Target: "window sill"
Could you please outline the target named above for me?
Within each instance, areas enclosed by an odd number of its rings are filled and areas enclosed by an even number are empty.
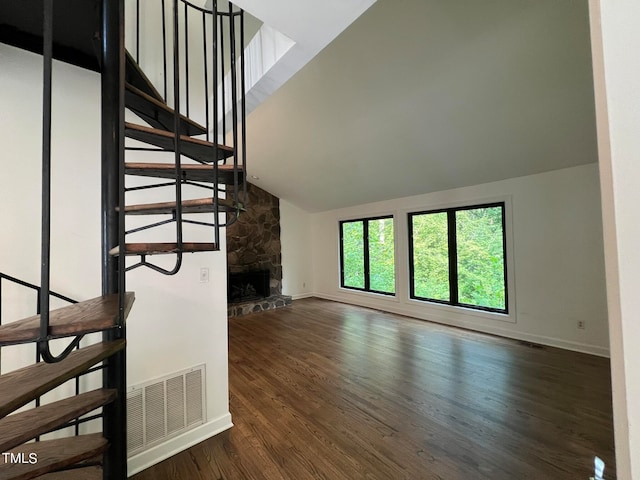
[[[338,287],[338,291],[341,293],[352,294],[365,297],[391,301],[396,303],[400,302],[397,293],[391,294],[387,294],[362,290],[355,289],[342,287]]]
[[[487,320],[498,321],[510,323],[516,323],[515,313],[504,313],[479,310],[467,307],[448,305],[430,301],[413,299],[407,299],[407,304],[415,307],[428,308],[447,316],[455,315],[456,316],[463,315],[466,317],[474,317]],[[513,308],[509,309],[513,312]]]

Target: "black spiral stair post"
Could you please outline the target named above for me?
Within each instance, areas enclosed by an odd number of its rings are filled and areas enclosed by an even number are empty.
[[[101,213],[102,243],[101,247],[103,295],[120,293],[120,327],[103,334],[106,341],[126,338],[123,310],[125,255],[109,256],[109,250],[117,245],[124,246],[124,215],[116,209],[124,203],[124,84],[125,62],[124,37],[124,0],[102,0],[101,40],[102,70],[101,82],[102,104],[102,192]],[[107,367],[104,371],[103,383],[106,388],[115,388],[119,392],[116,401],[106,407],[103,423],[104,436],[109,440],[110,446],[104,458],[103,479],[108,480],[122,480],[127,478],[126,390],[126,348],[106,360]]]

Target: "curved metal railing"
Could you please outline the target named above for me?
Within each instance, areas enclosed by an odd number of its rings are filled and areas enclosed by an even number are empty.
[[[43,294],[42,287],[10,275],[0,272],[0,325],[3,325],[4,321],[3,309],[2,307],[5,300],[4,293],[5,295],[4,284],[6,283],[31,291],[35,294],[34,303],[34,314],[41,314],[41,305],[40,300]],[[75,427],[75,435],[79,435],[79,431],[80,425],[103,417],[101,413],[74,420],[54,429],[59,430],[69,427]],[[103,370],[105,367],[101,365],[74,377],[75,387],[75,394],[79,395],[81,391],[80,379],[84,376],[99,370]],[[49,291],[48,296],[69,304],[74,304],[79,302],[67,296],[53,291]],[[40,348],[36,347],[35,356],[35,363],[39,363],[42,359]],[[35,399],[35,407],[40,406],[40,397]],[[2,349],[8,347],[0,347],[0,365],[2,365]]]
[[[206,182],[189,181],[184,178],[182,164],[182,142],[179,135],[175,134],[173,148],[175,168],[174,181],[131,187],[127,191],[173,186],[175,193],[176,206],[172,219],[136,227],[125,233],[131,234],[170,223],[175,223],[175,235],[178,253],[173,268],[164,268],[147,261],[144,255],[138,263],[128,266],[127,271],[144,265],[166,275],[176,274],[182,264],[183,225],[189,224],[214,228],[214,245],[220,245],[220,228],[229,225],[238,219],[246,198],[246,119],[244,40],[244,12],[229,2],[227,11],[219,11],[217,0],[213,1],[210,9],[196,5],[190,0],[160,0],[156,2],[143,2],[135,0],[135,6],[127,11],[136,18],[130,23],[135,25],[134,34],[128,38],[128,46],[134,53],[134,58],[142,68],[147,62],[145,55],[153,56],[157,53],[158,43],[162,44],[162,69],[154,68],[156,73],[148,75],[156,85],[161,85],[163,100],[174,109],[174,132],[180,132],[181,115],[204,123],[206,140],[213,142],[213,159],[219,159],[219,143],[233,148],[233,156],[220,161],[214,160],[210,181]],[[213,222],[205,222],[184,218],[182,206],[184,186],[204,188],[212,192],[213,204]],[[232,182],[228,188],[220,185],[219,164],[229,164],[233,165]],[[235,210],[227,213],[227,221],[220,222],[221,211],[218,199],[221,194],[232,200]],[[129,150],[159,152],[163,150],[133,147]],[[151,30],[156,35],[148,35]]]

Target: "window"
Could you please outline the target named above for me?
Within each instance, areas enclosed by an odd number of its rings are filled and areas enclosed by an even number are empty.
[[[340,222],[341,285],[344,288],[387,294],[395,294],[394,228],[393,216],[346,221]]]
[[[503,313],[507,313],[507,301],[506,248],[504,203],[482,205],[413,213],[408,214],[409,240],[410,298]]]

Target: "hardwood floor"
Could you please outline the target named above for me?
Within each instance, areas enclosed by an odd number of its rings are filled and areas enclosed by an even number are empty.
[[[315,299],[304,299],[287,308],[229,320],[230,407],[235,427],[135,476],[134,480],[285,479],[298,480],[313,479],[344,480],[365,479],[487,479],[586,480],[593,472],[593,457],[597,454],[606,461],[605,479],[615,479],[609,364],[608,359],[546,347],[535,347],[511,340],[451,328],[363,308]]]

